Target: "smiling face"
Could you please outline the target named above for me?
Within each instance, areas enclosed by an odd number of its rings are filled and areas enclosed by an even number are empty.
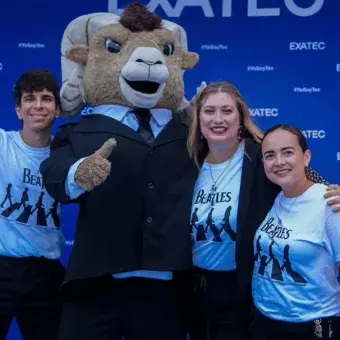
[[[45,90],[29,93],[31,92],[23,92],[21,98],[20,106],[16,106],[16,111],[19,119],[23,121],[23,131],[30,133],[49,132],[52,128],[55,119],[59,116],[60,110],[56,103],[54,95],[51,91]]]
[[[284,190],[291,190],[295,187],[298,187],[300,183],[306,179],[305,168],[309,163],[311,158],[311,154],[309,150],[303,151],[299,143],[299,141],[296,135],[286,130],[278,129],[271,132],[265,137],[262,143],[262,152],[265,172],[269,180],[279,185]]]
[[[201,108],[199,118],[200,116],[200,129],[202,134],[207,141],[210,151],[215,147],[227,146],[234,145],[238,140],[238,132],[240,125],[240,115],[237,109],[235,101],[230,95],[224,92],[217,92],[209,95],[206,99]]]

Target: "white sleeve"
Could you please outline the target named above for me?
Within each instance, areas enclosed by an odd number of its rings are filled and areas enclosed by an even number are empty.
[[[326,227],[326,231],[333,251],[333,255],[336,262],[340,262],[340,213],[332,212],[328,217],[325,222]]]
[[[65,187],[66,193],[71,199],[75,199],[85,192],[85,190],[81,188],[75,183],[75,178],[74,180],[76,170],[80,164],[85,158],[81,158],[69,168],[69,169],[65,183]]]
[[[3,150],[3,148],[5,145],[7,138],[6,131],[2,129],[0,129],[0,150]]]

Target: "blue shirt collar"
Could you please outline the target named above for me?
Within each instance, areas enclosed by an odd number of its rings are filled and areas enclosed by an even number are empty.
[[[92,112],[85,113],[86,115],[93,114],[101,114],[115,119],[121,122],[124,118],[129,112],[132,108],[120,105],[115,105],[101,105],[93,108]],[[150,113],[156,122],[159,126],[165,126],[172,118],[172,111],[167,109],[156,108],[154,109],[150,109]]]

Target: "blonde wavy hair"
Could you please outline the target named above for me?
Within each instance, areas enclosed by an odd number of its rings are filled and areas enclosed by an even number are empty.
[[[226,93],[232,97],[235,101],[237,109],[240,115],[241,129],[242,133],[239,137],[242,139],[247,138],[252,138],[260,144],[264,134],[261,130],[255,123],[250,115],[248,106],[238,89],[233,84],[226,82],[213,82],[199,92],[196,96],[194,101],[193,116],[191,121],[187,145],[190,157],[194,160],[198,167],[206,156],[209,150],[208,144],[205,138],[202,136],[200,126],[200,114],[202,107],[209,95],[222,92]]]

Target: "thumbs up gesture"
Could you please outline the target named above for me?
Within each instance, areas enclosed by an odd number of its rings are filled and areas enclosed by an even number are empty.
[[[117,143],[115,139],[111,138],[104,143],[98,150],[88,157],[83,160],[79,165],[75,173],[75,183],[80,187],[88,192],[92,190],[96,187],[103,183],[107,178],[110,173],[111,169],[111,163],[108,158],[113,150]]]

